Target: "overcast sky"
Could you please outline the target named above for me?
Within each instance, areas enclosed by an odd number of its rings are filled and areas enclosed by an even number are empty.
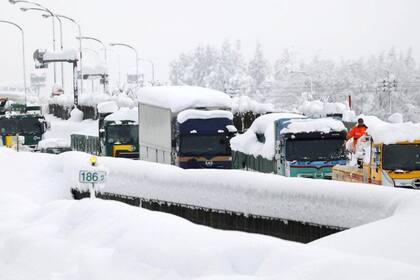
[[[343,58],[354,58],[376,54],[393,46],[405,51],[411,46],[417,59],[420,60],[420,37],[417,32],[420,25],[420,1],[415,0],[224,0],[52,0],[39,0],[39,2],[57,13],[68,15],[79,21],[83,29],[83,35],[97,37],[106,42],[119,42],[131,44],[137,48],[141,56],[155,61],[158,79],[165,80],[168,76],[168,63],[181,53],[188,51],[201,43],[219,45],[226,39],[241,40],[245,55],[251,56],[258,40],[262,44],[267,58],[271,60],[277,59],[283,49],[292,47],[297,54],[304,59],[319,53],[324,58],[338,59]],[[31,56],[35,48],[51,48],[52,42],[51,21],[43,18],[36,12],[21,12],[16,5],[10,5],[7,0],[0,0],[0,19],[13,21],[22,25],[26,31],[28,71],[31,71],[33,63]],[[19,80],[21,76],[20,42],[18,34],[13,28],[0,23],[0,84]],[[126,72],[128,67],[134,64],[133,54],[127,49],[113,47],[114,51],[110,55],[112,74],[117,72],[117,53],[120,57],[122,73]],[[64,23],[64,47],[77,48],[76,30],[72,24]],[[86,57],[89,63],[95,60],[95,53],[87,50]],[[85,42],[87,48],[100,50],[100,46],[93,42]],[[148,65],[144,64],[146,74]]]

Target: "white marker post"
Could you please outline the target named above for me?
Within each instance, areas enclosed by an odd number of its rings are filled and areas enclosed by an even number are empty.
[[[92,199],[96,198],[95,194],[96,190],[96,185],[99,184],[103,184],[105,181],[107,174],[106,170],[102,170],[96,166],[97,161],[97,157],[93,155],[90,159],[92,169],[88,170],[80,170],[79,175],[79,182],[84,184],[88,184],[89,186],[90,198]]]

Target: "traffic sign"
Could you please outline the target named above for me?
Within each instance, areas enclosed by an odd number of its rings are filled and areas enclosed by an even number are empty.
[[[102,183],[105,181],[107,173],[105,171],[93,170],[81,170],[79,173],[79,182],[82,183]]]

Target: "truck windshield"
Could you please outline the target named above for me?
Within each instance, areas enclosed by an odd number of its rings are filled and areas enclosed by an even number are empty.
[[[393,144],[391,145],[385,145],[383,153],[383,169],[388,170],[420,170],[420,144]]]
[[[286,146],[286,159],[289,161],[319,161],[334,160],[345,159],[346,157],[342,139],[307,139],[302,140],[288,140]]]
[[[111,125],[107,127],[107,139],[106,141],[110,144],[116,143],[123,144],[137,144],[139,140],[138,139],[139,134],[138,133],[138,126],[134,125]]]
[[[24,134],[41,134],[43,133],[42,129],[42,125],[38,120],[37,118],[25,118],[17,120],[17,121],[19,129],[20,130],[19,133]]]
[[[180,136],[180,154],[185,155],[195,156],[202,155],[226,155],[230,154],[229,140],[224,133],[219,135],[184,135]]]
[[[40,134],[44,133],[42,124],[39,122],[38,118],[33,118],[27,117],[29,118],[4,118],[0,119],[0,134],[5,135],[9,134],[13,135],[17,133],[24,135],[33,134]]]

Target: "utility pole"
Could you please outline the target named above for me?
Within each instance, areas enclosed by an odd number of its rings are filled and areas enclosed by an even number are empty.
[[[383,99],[385,96],[388,97],[388,104],[389,114],[392,114],[392,92],[396,92],[398,87],[398,80],[394,78],[392,80],[388,71],[387,77],[383,80],[381,84],[383,96],[380,99],[381,107],[384,104]]]

